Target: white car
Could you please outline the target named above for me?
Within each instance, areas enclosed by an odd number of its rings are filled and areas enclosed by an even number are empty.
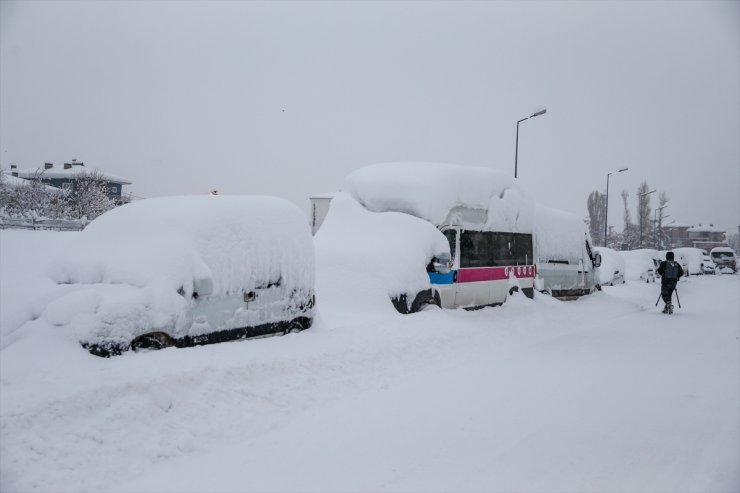
[[[310,229],[301,210],[286,200],[270,197],[226,196],[204,196],[158,198],[136,201],[114,209],[94,220],[80,235],[74,249],[75,255],[59,259],[53,265],[52,279],[58,283],[63,294],[48,305],[42,315],[55,326],[68,326],[84,348],[94,355],[108,357],[132,349],[158,349],[170,346],[185,347],[289,332],[309,328],[313,319],[314,293],[314,253]]]
[[[657,260],[658,256],[656,250],[644,249],[629,251],[620,251],[619,253],[623,258],[625,262],[625,279],[628,281],[638,280],[649,283],[656,281]]]
[[[603,286],[611,286],[625,283],[625,261],[622,255],[617,251],[610,248],[602,247],[596,247],[593,249],[601,255],[601,264],[599,270],[599,283]]]
[[[717,273],[716,265],[709,255],[703,255],[702,266],[702,271],[706,274],[713,274]]]
[[[737,257],[734,251],[728,247],[715,247],[710,252],[710,256],[715,262],[721,273],[722,272],[727,272],[736,273],[738,268],[737,261]]]

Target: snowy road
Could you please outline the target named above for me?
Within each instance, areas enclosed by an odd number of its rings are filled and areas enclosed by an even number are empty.
[[[670,317],[654,307],[659,285],[632,284],[610,288],[585,299],[565,304],[540,295],[534,300],[516,297],[502,307],[469,312],[432,310],[406,317],[372,311],[358,312],[350,324],[346,313],[321,305],[321,318],[314,328],[301,334],[196,348],[125,355],[107,360],[89,356],[67,336],[36,320],[21,338],[0,352],[2,491],[707,491],[740,491],[740,306],[740,275],[695,277],[679,285],[683,308]]]

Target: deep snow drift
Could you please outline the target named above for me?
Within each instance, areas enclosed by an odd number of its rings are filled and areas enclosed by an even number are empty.
[[[630,281],[571,303],[536,294],[533,300],[515,294],[502,307],[474,311],[433,309],[407,316],[396,314],[387,299],[355,297],[332,299],[337,289],[360,289],[382,266],[368,264],[364,277],[330,269],[333,256],[317,251],[318,320],[312,329],[294,335],[192,348],[136,353],[108,359],[91,356],[64,330],[37,317],[5,337],[5,321],[17,322],[37,312],[35,299],[50,290],[36,266],[40,252],[52,250],[69,255],[70,234],[0,231],[1,301],[4,347],[0,352],[0,491],[588,491],[739,491],[740,350],[740,275],[698,276],[679,282],[682,309],[667,317],[654,305],[659,285]]]

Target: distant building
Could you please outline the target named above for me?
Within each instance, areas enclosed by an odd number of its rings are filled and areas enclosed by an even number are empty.
[[[45,163],[43,168],[19,171],[15,165],[11,165],[11,175],[20,178],[27,180],[37,178],[46,185],[61,189],[67,189],[74,193],[78,177],[82,174],[89,174],[94,173],[99,175],[106,182],[108,191],[108,197],[116,202],[120,202],[122,197],[122,189],[124,185],[129,185],[132,183],[127,179],[105,173],[100,170],[95,168],[85,167],[84,163],[74,159],[70,162],[65,162],[63,167],[55,167],[53,163]]]
[[[694,247],[709,250],[717,246],[727,246],[726,230],[712,226],[714,224],[693,226],[676,224],[662,227],[663,232],[669,239],[671,248],[682,247]]]
[[[669,248],[674,248],[678,247],[689,246],[688,231],[691,227],[690,225],[675,224],[668,226],[664,226],[661,228],[664,235],[668,236]]]
[[[698,248],[709,250],[715,247],[722,246],[728,246],[725,230],[715,227],[711,224],[707,226],[702,224],[688,229],[688,239],[691,244],[686,246],[692,246]]]

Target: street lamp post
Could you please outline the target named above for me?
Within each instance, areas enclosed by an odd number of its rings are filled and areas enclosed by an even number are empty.
[[[606,247],[608,242],[607,241],[608,231],[607,227],[608,223],[608,208],[609,186],[609,178],[612,173],[610,171],[607,175],[606,194],[605,215],[604,238],[604,246]],[[617,173],[627,171],[629,168],[618,169]]]
[[[517,178],[518,166],[518,142],[519,124],[524,121],[537,116],[542,115],[546,113],[546,109],[544,108],[540,110],[525,118],[521,119],[517,121],[516,139],[515,158],[515,172],[514,177]]]
[[[639,198],[639,202],[640,208],[639,207],[640,221],[640,248],[644,247],[643,246],[643,214],[642,212],[644,208],[642,197],[646,196],[655,192],[657,190],[651,190],[651,191],[639,194],[638,193]]]

